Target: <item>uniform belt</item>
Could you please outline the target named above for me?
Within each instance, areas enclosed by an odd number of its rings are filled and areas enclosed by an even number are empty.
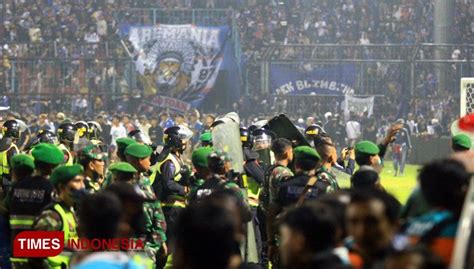
[[[161,203],[161,207],[178,207],[185,208],[186,206],[186,205],[185,201],[179,201],[175,200],[177,201],[163,202]]]

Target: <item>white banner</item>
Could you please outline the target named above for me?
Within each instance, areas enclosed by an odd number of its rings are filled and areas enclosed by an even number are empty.
[[[369,117],[371,117],[373,113],[374,99],[374,97],[363,98],[359,98],[347,95],[345,96],[344,105],[344,114],[346,118],[350,115],[350,111],[358,115],[365,113],[363,112],[367,112]]]

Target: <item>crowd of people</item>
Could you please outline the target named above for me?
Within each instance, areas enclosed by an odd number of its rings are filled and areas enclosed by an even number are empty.
[[[419,172],[419,184],[404,206],[382,187],[380,175],[383,160],[388,148],[398,144],[402,147],[410,147],[408,135],[413,125],[400,120],[389,126],[378,143],[349,136],[349,145],[340,154],[337,139],[338,131],[331,128],[332,116],[327,114],[328,123],[322,124],[308,118],[303,128],[281,116],[245,124],[235,112],[219,116],[208,114],[202,117],[196,112],[187,117],[163,113],[149,122],[144,115],[134,122],[128,115],[108,117],[99,113],[93,122],[71,118],[59,112],[53,121],[48,121],[48,115],[40,115],[37,124],[26,123],[17,112],[7,112],[3,119],[0,157],[2,184],[0,214],[1,268],[157,268],[328,268],[447,268],[452,258],[457,228],[473,167],[469,165],[471,141],[468,135],[457,135],[452,138],[453,155],[425,164]],[[103,245],[94,251],[67,247],[59,256],[40,258],[17,257],[11,251],[16,237],[21,231],[63,231],[65,243],[77,240],[135,240],[140,247],[129,249],[124,246]],[[355,120],[350,120],[346,129],[356,128]],[[345,188],[340,185],[349,178]]]

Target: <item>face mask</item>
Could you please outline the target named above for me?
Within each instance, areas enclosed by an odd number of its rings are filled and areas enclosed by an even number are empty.
[[[77,190],[77,189],[70,190],[70,195],[73,200],[76,204],[80,202],[84,197],[88,195],[88,193],[86,189],[85,188]]]

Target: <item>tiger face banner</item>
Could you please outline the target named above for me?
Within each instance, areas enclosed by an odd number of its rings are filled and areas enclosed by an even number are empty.
[[[134,57],[136,69],[139,74],[139,78],[147,97],[159,95],[177,99],[196,107],[213,88],[223,60],[225,44],[229,36],[229,30],[228,26],[216,27],[203,27],[192,25],[161,25],[151,26],[130,27],[128,38],[134,49],[130,52]]]

